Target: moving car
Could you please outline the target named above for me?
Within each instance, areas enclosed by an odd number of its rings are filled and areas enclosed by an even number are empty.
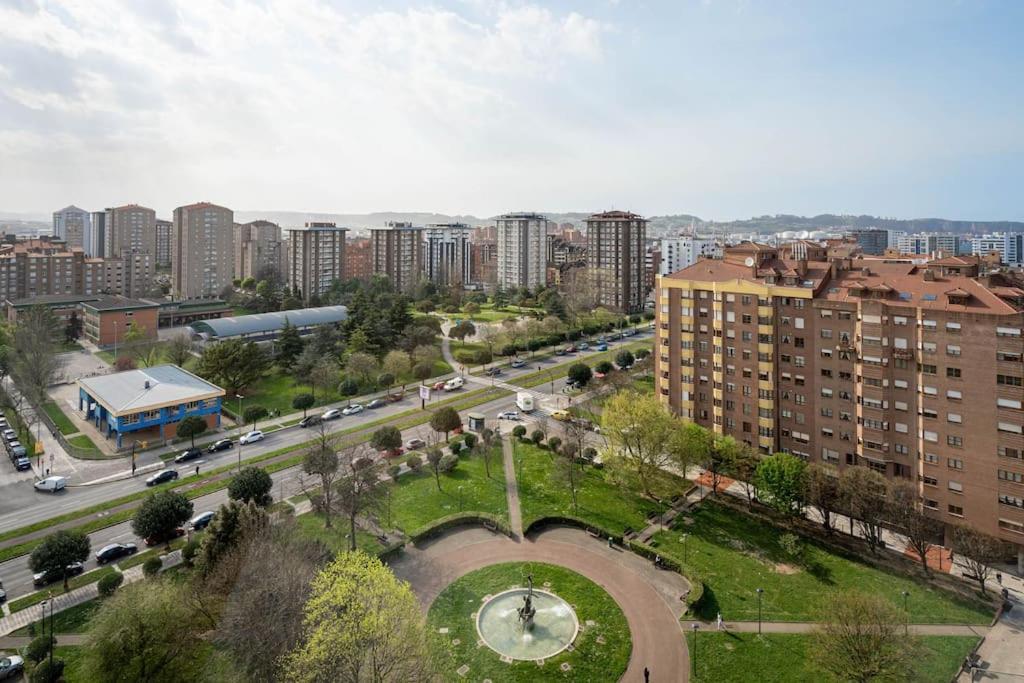
[[[33,574],[33,584],[37,587],[44,586],[54,582],[63,580],[65,573],[58,570],[50,570],[52,571],[40,572]],[[76,562],[66,566],[65,571],[68,577],[77,575],[84,572],[84,566],[82,562]]]
[[[208,452],[212,453],[221,451],[233,448],[233,441],[230,439],[222,439],[217,441],[212,444],[207,448]]]
[[[60,476],[51,476],[34,483],[35,490],[39,491],[55,493],[65,489],[67,482],[67,478]]]
[[[95,558],[98,564],[103,564],[117,559],[121,557],[133,554],[138,551],[135,543],[114,543],[105,546],[95,553]]]
[[[300,428],[305,428],[316,425],[322,422],[322,415],[309,415],[298,422]]]
[[[525,361],[518,358],[514,358],[510,363],[511,368],[519,368],[525,366]]]
[[[396,391],[386,395],[385,400],[392,403],[397,402],[402,400],[404,396],[404,391]]]
[[[387,405],[387,401],[381,398],[377,398],[370,401],[366,404],[366,408],[371,409],[377,409],[383,407]]]
[[[198,458],[202,456],[202,450],[198,448],[189,448],[174,458],[174,463],[181,463]]]
[[[559,409],[552,412],[551,417],[558,421],[570,421],[571,417],[570,413],[566,410]]]
[[[565,349],[563,348],[559,348],[555,350],[555,355],[559,356],[563,356],[567,353]]]
[[[334,408],[326,411],[320,416],[321,420],[326,421],[340,418],[342,415],[342,411],[338,409]]]
[[[4,680],[17,677],[21,675],[24,669],[24,661],[22,657],[15,655],[11,655],[0,658],[0,680]]]
[[[2,588],[2,582],[0,582],[0,604],[4,603],[6,601],[7,597],[6,591]]]
[[[496,419],[502,420],[519,421],[520,419],[519,412],[512,410],[499,412]]]
[[[210,524],[216,513],[213,511],[206,511],[193,518],[190,523],[191,528],[195,531],[199,531],[206,528]]]
[[[145,480],[146,486],[150,487],[178,479],[178,471],[171,469],[164,469],[155,473]]]
[[[575,345],[571,344],[565,348],[568,353],[573,353],[577,352],[578,348]]]
[[[444,391],[452,391],[463,388],[465,384],[465,380],[461,377],[455,377],[445,382],[444,387]]]
[[[345,407],[341,411],[343,415],[348,416],[358,414],[364,410],[364,405],[357,403]]]
[[[426,443],[423,439],[417,438],[413,438],[406,441],[405,447],[409,450],[414,450],[426,447]]]
[[[606,351],[608,350],[608,345],[604,342],[600,342],[595,346],[595,350],[599,352]]]
[[[246,444],[258,442],[263,440],[265,436],[263,432],[259,430],[254,430],[244,435],[240,439],[240,444]]]
[[[175,538],[183,536],[185,533],[185,528],[179,527],[166,535],[157,535],[151,536],[145,539],[146,546],[154,546],[163,544]]]
[[[590,344],[587,342],[581,342],[579,345],[579,350],[584,351],[590,349]]]
[[[516,400],[516,404],[519,410],[528,413],[534,410],[535,407],[533,395],[528,392],[517,392]]]

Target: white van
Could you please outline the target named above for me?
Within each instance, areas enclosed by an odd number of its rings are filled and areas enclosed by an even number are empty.
[[[444,386],[444,391],[451,391],[455,390],[460,389],[465,386],[465,380],[461,377],[454,377],[446,382]]]
[[[534,399],[533,395],[527,392],[517,392],[516,399],[516,404],[519,409],[525,413],[528,413],[534,411]]]
[[[49,492],[54,493],[65,489],[67,482],[67,478],[60,476],[50,476],[34,484],[34,488],[38,491]]]

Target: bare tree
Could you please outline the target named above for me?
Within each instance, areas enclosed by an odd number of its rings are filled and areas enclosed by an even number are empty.
[[[840,490],[839,478],[831,471],[817,463],[809,465],[807,472],[807,499],[809,504],[817,508],[822,516],[822,525],[827,534],[831,534],[833,530],[833,519],[841,505],[842,494]]]
[[[315,476],[319,481],[319,489],[315,491],[305,490],[316,509],[324,514],[325,528],[331,528],[335,492],[334,485],[340,475],[339,470],[339,458],[337,453],[338,437],[329,431],[327,423],[321,421],[318,426],[318,433],[309,449],[304,456],[303,463],[303,472]]]
[[[737,442],[737,449],[735,457],[732,462],[730,474],[743,486],[749,509],[753,507],[753,502],[757,497],[756,472],[760,459],[755,449],[745,443]]]
[[[865,467],[856,466],[845,469],[840,476],[840,490],[844,508],[856,522],[857,526],[868,543],[871,552],[875,553],[881,543],[883,530],[882,523],[885,519],[886,507],[887,482],[882,475]]]
[[[1005,555],[1004,543],[997,538],[963,525],[955,525],[952,530],[951,541],[952,550],[958,556],[965,570],[965,575],[977,581],[982,593],[986,592],[986,582],[993,572],[993,565],[1003,559]]]
[[[164,351],[166,359],[171,363],[178,366],[184,366],[190,357],[192,357],[192,342],[188,334],[180,334],[175,336],[168,341]]]
[[[379,509],[384,496],[386,484],[382,481],[380,467],[372,458],[370,451],[365,443],[358,443],[346,447],[339,452],[341,478],[335,484],[337,510],[348,519],[350,528],[350,550],[356,550],[357,517]]]
[[[889,522],[907,537],[907,543],[919,558],[924,572],[928,574],[927,554],[936,542],[941,542],[944,526],[942,522],[925,514],[920,501],[916,486],[908,482],[898,482],[891,487],[888,502],[888,514]]]

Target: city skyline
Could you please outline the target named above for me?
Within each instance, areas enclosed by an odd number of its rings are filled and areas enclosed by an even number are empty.
[[[8,162],[0,172],[0,211],[48,214],[72,203],[93,211],[125,198],[166,215],[185,198],[200,197],[234,208],[353,212],[417,209],[485,217],[522,209],[626,209],[650,216],[687,212],[718,221],[779,212],[810,215],[822,212],[994,220],[1024,219],[1014,194],[1022,179],[1013,162],[1024,146],[1024,135],[1015,118],[1023,96],[1015,80],[1023,61],[1013,37],[1024,9],[1012,4],[909,3],[896,8],[877,2],[839,9],[807,3],[762,8],[739,3],[531,3],[455,2],[409,8],[397,3],[337,7],[314,0],[280,5],[197,3],[144,8],[115,2],[42,9],[29,1],[0,4],[0,136]]]

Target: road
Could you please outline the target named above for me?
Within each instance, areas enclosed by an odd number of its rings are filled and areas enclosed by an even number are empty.
[[[95,485],[72,487],[57,496],[32,492],[33,506],[25,510],[0,515],[0,530],[24,526],[38,519],[44,519],[145,489],[144,474],[132,479],[121,479]],[[27,554],[0,564],[0,576],[10,600],[34,591]],[[272,433],[262,442],[242,447],[242,461],[290,445],[309,441],[313,435],[295,426]],[[333,430],[347,429],[416,407],[419,398],[408,398],[375,411],[368,411],[332,422]],[[109,543],[133,541],[144,549],[144,544],[131,530],[130,521],[99,530],[89,535],[93,552]],[[301,467],[293,467],[273,473],[274,486],[273,493],[276,499],[286,498],[302,492]],[[182,478],[193,474],[197,464],[203,471],[238,461],[238,444],[235,448],[178,466]],[[463,419],[468,412],[482,412],[492,421],[499,412],[515,409],[515,395],[507,395],[462,412]],[[226,489],[193,499],[195,514],[208,510],[214,510],[227,500]],[[538,361],[532,361],[524,368],[505,370],[499,380],[505,382],[537,371]],[[417,436],[426,439],[430,431],[429,426],[424,424],[403,431],[403,441]],[[542,389],[553,389],[555,396],[560,396],[567,382],[563,375],[551,385],[547,383],[531,390],[533,394]],[[573,356],[563,356],[539,362],[541,366],[548,368],[571,361]],[[467,382],[467,390],[477,389],[490,379]],[[86,564],[87,571],[96,567],[95,559],[90,559]],[[638,335],[628,341],[640,340],[647,337]],[[555,421],[549,421],[549,429],[559,424]]]

